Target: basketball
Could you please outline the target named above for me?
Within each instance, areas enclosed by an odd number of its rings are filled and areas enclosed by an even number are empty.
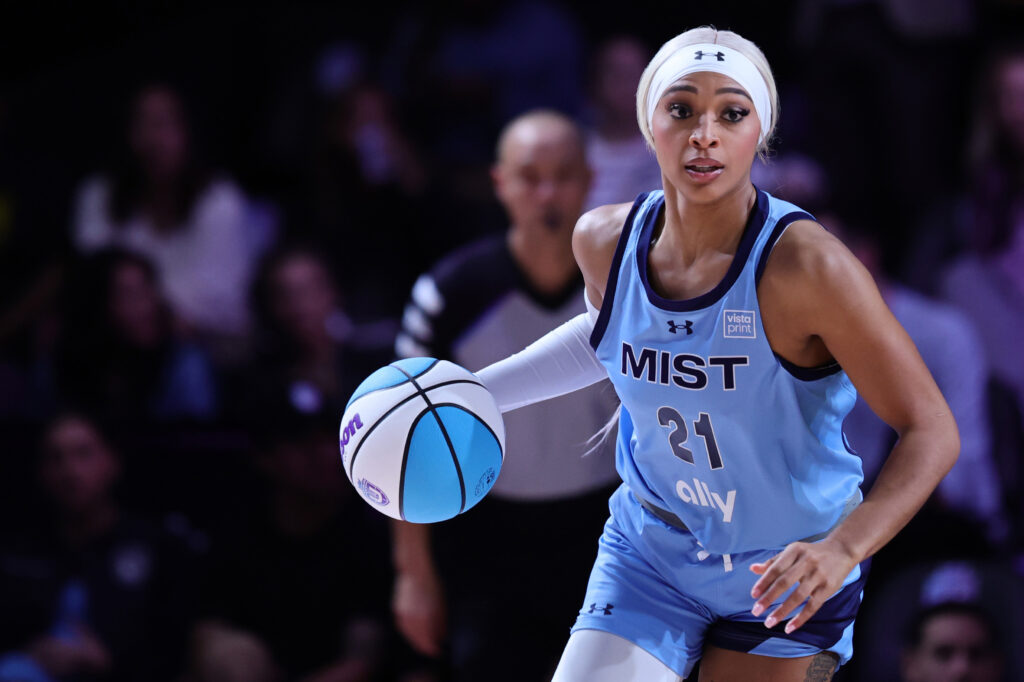
[[[339,443],[342,465],[349,480],[368,504],[392,518],[418,523],[431,523],[447,520],[473,507],[486,495],[498,477],[504,457],[505,425],[493,397],[474,374],[452,362],[423,357],[399,360],[375,371],[360,384],[347,404],[340,426]]]

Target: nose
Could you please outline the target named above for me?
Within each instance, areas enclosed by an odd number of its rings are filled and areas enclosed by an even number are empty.
[[[705,114],[699,117],[696,125],[691,133],[690,140],[690,144],[700,149],[704,149],[717,147],[719,142],[715,126],[711,115]]]
[[[541,180],[537,186],[537,195],[539,200],[546,202],[553,200],[557,192],[557,183],[553,180]]]

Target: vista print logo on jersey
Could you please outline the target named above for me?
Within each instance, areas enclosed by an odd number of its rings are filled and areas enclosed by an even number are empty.
[[[756,338],[755,312],[744,310],[725,310],[723,316],[723,332],[724,338],[739,338],[752,339]]]

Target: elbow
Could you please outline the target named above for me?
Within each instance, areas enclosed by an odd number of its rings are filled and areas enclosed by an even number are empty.
[[[958,427],[952,415],[947,413],[946,417],[943,421],[943,425],[941,439],[943,445],[940,449],[944,457],[944,463],[947,474],[955,464],[960,455],[961,447],[961,441]]]

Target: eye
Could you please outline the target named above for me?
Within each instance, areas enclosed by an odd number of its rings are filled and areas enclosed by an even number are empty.
[[[731,123],[737,123],[740,121],[750,113],[749,109],[738,107],[729,107],[723,112],[722,117],[725,120]]]
[[[682,119],[688,118],[692,113],[690,108],[688,105],[677,102],[673,102],[668,105],[668,111],[673,118]]]

